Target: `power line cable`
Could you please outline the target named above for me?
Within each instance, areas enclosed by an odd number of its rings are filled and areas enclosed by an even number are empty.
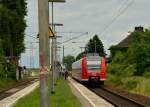
[[[126,6],[129,0],[124,0],[120,6],[117,12],[117,14],[120,13],[124,6]]]
[[[72,40],[77,39],[81,37],[86,36],[82,34],[81,35],[71,38],[62,42],[61,45],[66,43]],[[85,34],[88,34],[88,32],[85,32]]]
[[[35,39],[36,39],[38,38],[30,35],[26,35],[26,37],[31,37]]]
[[[100,34],[103,34],[115,21],[123,14],[124,14],[127,9],[133,4],[135,0],[131,0],[131,2],[129,2],[126,6],[125,8],[124,6],[123,10],[121,6],[119,10],[118,9],[118,14],[113,18],[111,22],[106,25],[102,31],[104,31]],[[127,3],[126,1],[124,4]],[[126,0],[128,1],[130,0]],[[122,6],[123,6],[123,5],[122,4]]]

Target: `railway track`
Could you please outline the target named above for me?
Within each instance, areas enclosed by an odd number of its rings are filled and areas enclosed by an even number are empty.
[[[84,86],[85,86],[93,92],[99,96],[106,100],[112,104],[117,107],[150,107],[150,104],[149,106],[147,105],[142,104],[142,103],[129,98],[125,96],[119,94],[109,89],[104,86],[103,86],[96,88],[93,86],[92,87],[87,84],[84,84]],[[74,78],[73,79],[75,80],[80,83],[81,83],[81,82]]]
[[[119,94],[115,92],[113,92],[113,91],[108,89],[103,86],[99,87],[101,88],[89,88],[88,86],[88,88],[99,96],[103,98],[112,104],[117,107],[149,107],[145,105],[132,99],[126,97]]]
[[[31,84],[39,80],[36,78],[33,79],[29,80],[23,82],[19,84],[8,88],[0,91],[0,100],[1,100],[19,91],[25,88]]]

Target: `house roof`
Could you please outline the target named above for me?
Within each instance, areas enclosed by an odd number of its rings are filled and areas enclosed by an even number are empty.
[[[127,37],[120,42],[117,46],[122,47],[129,47],[131,44],[133,40],[132,35],[128,35]],[[144,32],[144,27],[140,26],[139,26],[135,27],[134,33],[135,32]]]
[[[129,35],[118,44],[116,45],[119,47],[129,47],[132,42],[132,39],[131,35]]]
[[[133,42],[132,34],[129,35],[119,43],[115,46],[120,47],[126,48],[130,47],[132,42]],[[138,26],[137,28],[136,26],[134,32],[144,32],[144,28],[142,26]],[[110,51],[110,48],[109,49]]]

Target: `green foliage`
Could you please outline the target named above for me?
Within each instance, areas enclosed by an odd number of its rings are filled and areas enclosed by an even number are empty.
[[[145,32],[134,32],[130,35],[132,38],[132,43],[127,50],[128,51],[123,51],[122,52],[120,48],[119,50],[121,51],[115,51],[116,52],[114,58],[113,56],[112,63],[108,66],[108,70],[116,75],[121,75],[125,77],[130,76],[136,75],[141,76],[143,75],[147,77],[148,76],[149,78],[150,73],[148,72],[150,72],[149,68],[150,64],[150,31],[146,30]],[[112,46],[113,50],[118,49],[118,48],[119,47]]]
[[[113,57],[119,52],[126,52],[127,49],[125,48],[120,47],[116,45],[117,46],[113,45],[108,49],[111,51],[111,57]]]
[[[24,18],[26,14],[26,0],[1,0],[0,3],[0,41],[0,61],[1,59],[0,68],[0,73],[1,77],[3,75],[13,78],[14,78],[16,69],[15,65],[6,63],[6,58],[10,57],[10,55],[12,60],[14,56],[19,58],[21,53],[23,52],[25,48],[24,43],[24,33],[26,26],[26,22]]]
[[[147,32],[139,33],[141,32],[136,32],[132,34],[134,39],[132,40],[134,40],[132,46],[129,48],[127,53],[128,59],[130,63],[134,63],[136,66],[136,70],[135,75],[142,75],[150,65],[150,32],[146,31]]]
[[[138,83],[138,81],[131,79],[133,80],[129,79],[126,79],[123,83],[123,88],[124,88],[128,90],[132,90],[137,87]]]
[[[8,63],[10,64],[8,64],[7,73],[8,77],[14,79],[16,78],[16,72],[17,66],[13,64]]]
[[[82,52],[78,54],[76,58],[76,61],[80,59],[84,56],[85,53],[86,55],[86,52]]]
[[[55,89],[56,93],[51,95],[50,96],[49,100],[50,102],[50,107],[80,107],[82,106],[80,102],[72,92],[71,88],[70,87],[67,82],[68,81],[63,80],[59,80],[58,83],[57,87],[56,85],[56,91]],[[23,98],[22,98],[13,106],[16,107],[40,107],[40,90],[39,88],[35,90],[28,95]]]
[[[98,35],[95,35],[92,39],[91,38],[86,46],[87,48],[87,52],[90,53],[99,53],[100,56],[105,56],[104,47],[102,42],[98,37]],[[95,48],[96,48],[96,49],[95,50]]]
[[[150,78],[150,66],[147,68],[146,68],[144,73],[143,76],[147,78]]]
[[[109,73],[107,73],[107,78],[106,85],[108,83],[112,85],[113,86],[121,86],[123,83],[120,76],[113,75]]]
[[[77,55],[76,60],[78,60],[82,58],[84,54],[89,53],[97,53],[101,56],[105,56],[104,47],[102,42],[99,38],[98,35],[96,35],[91,39],[90,39],[88,43],[86,45],[86,50],[82,52]]]
[[[129,77],[134,75],[136,71],[135,65],[129,65],[126,67],[125,68],[122,72],[123,72],[123,76],[125,77]]]
[[[148,46],[148,44],[140,43],[141,44],[136,44],[132,47],[131,47],[129,51],[131,51],[129,55],[128,55],[130,59],[131,63],[135,63],[136,65],[137,72],[135,72],[135,75],[142,75],[147,67],[150,66],[150,42]]]
[[[123,62],[126,58],[125,59],[124,53],[120,52],[116,53],[116,54],[111,64],[108,65],[108,71],[112,74],[119,76],[128,77],[128,76],[132,76],[136,70],[135,67],[135,65],[129,64],[125,64],[127,63]]]
[[[1,44],[1,38],[0,41],[0,78],[7,76],[6,75],[5,69],[6,65],[6,60],[3,54],[3,52]]]
[[[24,50],[24,42],[23,44],[24,38],[24,32],[26,25],[24,18],[24,15],[26,15],[26,4],[24,0],[17,0],[13,1],[7,0],[2,0],[2,6],[0,10],[0,23],[1,21],[0,30],[0,38],[2,39],[3,47],[4,51],[7,56],[10,56],[11,54],[15,56],[19,56]]]
[[[7,87],[8,89],[9,86],[13,86],[17,84],[17,81],[15,80],[10,79],[12,78],[1,78],[0,81],[0,88],[4,88]]]
[[[138,93],[140,93],[144,95],[150,95],[150,85],[148,85],[150,81],[149,76],[150,78],[150,31],[148,30],[147,30],[143,32],[135,32],[131,33],[132,40],[132,44],[130,44],[129,48],[122,48],[122,49],[116,46],[112,46],[111,48],[114,53],[113,56],[114,54],[112,61],[108,66],[108,78],[107,83],[116,87],[117,87],[128,90],[131,92]]]
[[[66,65],[66,67],[69,71],[72,70],[72,64],[75,60],[74,56],[68,55],[69,56],[65,56],[63,60],[65,65]]]
[[[5,75],[4,68],[2,67],[4,67],[0,62],[0,78],[4,77]]]
[[[110,64],[112,65],[108,65],[107,69],[108,67],[108,72],[111,72],[109,73],[113,74],[117,76],[120,76],[122,73],[122,66],[121,66],[118,64]]]
[[[123,59],[124,61],[124,54],[120,51],[118,51],[115,56],[112,62],[115,63],[120,63]]]
[[[137,76],[127,77],[118,76],[111,74],[108,72],[107,74],[108,78],[106,82],[107,85],[112,86],[116,88],[123,89],[121,90],[126,90],[133,93],[136,93],[149,96],[150,94],[150,86],[149,84],[150,80],[149,78],[141,77]]]

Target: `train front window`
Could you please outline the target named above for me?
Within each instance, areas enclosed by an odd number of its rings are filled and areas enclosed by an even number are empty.
[[[99,61],[87,61],[87,67],[89,72],[99,72],[100,70],[100,66],[101,62]]]

